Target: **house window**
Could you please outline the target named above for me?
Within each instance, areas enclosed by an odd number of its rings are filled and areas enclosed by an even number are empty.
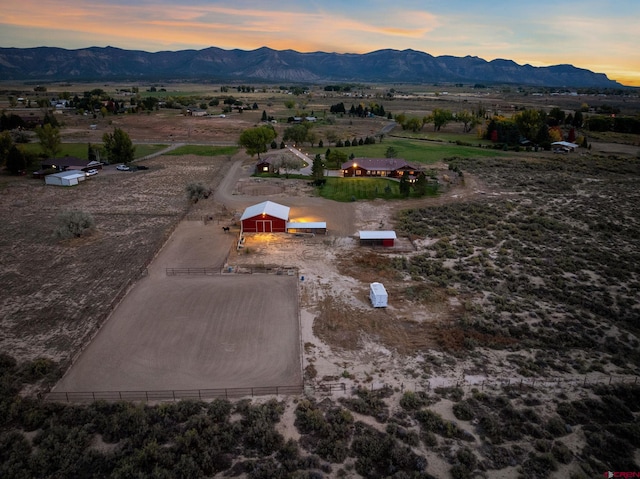
[[[356,170],[356,176],[361,176],[362,174],[362,170]]]
[[[269,171],[269,167],[267,166],[263,166],[263,172],[267,172]]]

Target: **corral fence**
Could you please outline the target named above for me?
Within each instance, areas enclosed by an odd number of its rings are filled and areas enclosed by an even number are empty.
[[[168,268],[165,269],[167,276],[194,275],[209,275],[232,274],[270,274],[292,276],[297,276],[298,270],[296,267],[280,266],[245,265],[241,266],[206,267],[190,267]]]
[[[91,402],[100,400],[107,401],[167,401],[190,400],[221,399],[275,395],[301,395],[304,391],[303,385],[288,386],[256,387],[211,389],[144,391],[106,391],[84,392],[49,392],[44,399],[51,402]]]
[[[270,274],[292,276],[297,276],[298,272],[298,268],[293,266],[257,265],[238,265],[234,266],[228,266],[225,271],[230,273],[245,274]]]
[[[375,391],[389,389],[397,392],[414,391],[439,392],[440,389],[458,388],[467,391],[475,389],[482,391],[501,391],[506,389],[535,390],[575,390],[581,388],[588,388],[598,385],[618,385],[622,384],[635,385],[640,384],[637,376],[612,376],[605,376],[556,379],[488,379],[476,381],[468,381],[439,378],[420,384],[402,384],[398,387],[379,383],[371,383],[367,386],[342,383],[311,383],[287,386],[176,390],[127,391],[63,392],[55,391],[46,393],[43,397],[44,401],[55,402],[82,403],[98,401],[141,401],[139,402],[220,399],[269,396],[331,395],[337,393],[354,395],[358,389],[366,388]]]
[[[218,275],[223,273],[223,268],[194,267],[188,267],[184,268],[166,268],[166,276],[191,275]]]
[[[430,391],[440,389],[457,388],[467,391],[475,389],[482,391],[500,390],[506,388],[528,390],[550,389],[565,390],[574,390],[580,388],[587,388],[598,385],[617,385],[621,384],[636,385],[640,384],[640,378],[636,376],[610,375],[586,375],[580,376],[557,378],[482,378],[466,379],[434,378],[418,383],[401,384],[399,390]],[[386,384],[372,384],[368,388],[374,390],[392,387]]]

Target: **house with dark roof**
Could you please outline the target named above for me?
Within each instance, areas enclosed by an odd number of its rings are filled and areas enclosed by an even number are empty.
[[[419,172],[417,168],[407,163],[404,159],[398,158],[355,158],[342,164],[341,169],[344,177],[400,177],[405,175],[414,176]]]
[[[102,169],[102,164],[97,161],[68,156],[58,158],[50,158],[41,162],[41,169],[44,170],[50,169],[62,171],[71,170],[85,170],[94,168],[97,169]]]

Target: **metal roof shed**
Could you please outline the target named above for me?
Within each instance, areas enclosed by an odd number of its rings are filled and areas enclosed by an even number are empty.
[[[307,233],[322,234],[326,234],[327,230],[326,222],[287,222],[287,232],[292,233]]]
[[[64,186],[74,186],[78,184],[78,182],[86,180],[86,173],[81,171],[73,170],[69,170],[61,172],[52,174],[45,176],[45,184],[49,185]]]
[[[360,243],[362,245],[375,245],[390,246],[394,246],[395,242],[397,238],[395,231],[359,231]]]

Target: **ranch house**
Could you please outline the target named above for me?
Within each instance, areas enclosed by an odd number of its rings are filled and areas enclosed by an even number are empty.
[[[396,158],[356,158],[342,164],[341,169],[344,177],[400,177],[406,175],[415,176],[419,170],[413,166],[408,164],[404,159]]]

